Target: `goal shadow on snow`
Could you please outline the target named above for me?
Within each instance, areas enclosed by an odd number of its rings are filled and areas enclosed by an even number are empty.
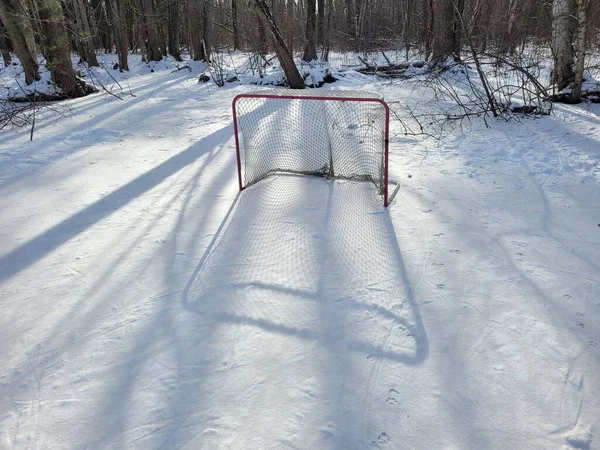
[[[418,364],[428,356],[428,340],[409,281],[390,215],[372,184],[363,182],[330,182],[320,178],[280,174],[265,180],[239,194],[184,290],[183,297],[184,306],[210,323],[243,327],[315,342],[340,352],[362,353],[368,359],[390,359],[406,364]]]

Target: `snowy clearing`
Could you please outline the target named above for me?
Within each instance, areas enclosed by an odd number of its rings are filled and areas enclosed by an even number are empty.
[[[153,72],[139,62],[123,82],[123,101],[103,92],[67,102],[63,118],[40,117],[32,142],[27,129],[1,131],[0,145],[0,448],[223,449],[429,449],[600,448],[600,106],[557,105],[553,116],[510,122],[478,119],[446,131],[442,140],[404,136],[398,121],[392,121],[391,176],[402,184],[393,206],[385,211],[372,185],[293,176],[273,176],[238,194],[230,107],[233,96],[259,87],[197,84],[198,73],[159,67]],[[427,94],[407,83],[384,83],[356,73],[326,88],[377,91],[391,102],[422,102]]]

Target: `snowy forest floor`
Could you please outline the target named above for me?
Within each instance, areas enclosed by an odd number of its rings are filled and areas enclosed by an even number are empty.
[[[400,123],[392,120],[391,176],[402,184],[393,206],[385,211],[371,185],[292,176],[273,176],[238,195],[231,111],[232,97],[259,87],[197,84],[197,72],[136,64],[120,83],[125,87],[122,101],[103,92],[65,103],[61,118],[45,113],[38,118],[33,142],[27,129],[1,131],[0,146],[0,448],[223,449],[433,449],[600,448],[600,105],[556,105],[553,115],[512,121],[475,119],[445,130],[441,139],[403,135]],[[381,83],[372,77],[354,74],[326,88],[378,91],[390,102],[425,104],[428,93],[407,82]]]

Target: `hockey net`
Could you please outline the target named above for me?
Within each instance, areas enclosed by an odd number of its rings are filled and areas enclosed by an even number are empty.
[[[383,197],[384,206],[388,206],[388,156],[389,110],[387,105],[378,94],[349,91],[330,91],[316,95],[309,91],[295,91],[293,95],[286,91],[267,92],[237,95],[233,101],[233,116],[238,165],[238,181],[241,190],[271,175],[279,172],[321,176],[329,178],[368,181],[373,183]]]

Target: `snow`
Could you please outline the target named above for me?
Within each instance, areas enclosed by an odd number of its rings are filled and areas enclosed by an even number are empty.
[[[391,176],[402,184],[393,206],[385,211],[372,185],[292,176],[273,176],[238,194],[230,107],[232,97],[261,87],[196,83],[203,66],[174,72],[175,63],[146,65],[134,60],[129,74],[110,70],[123,89],[97,71],[122,100],[103,92],[67,102],[39,116],[32,142],[27,129],[1,131],[0,143],[0,448],[175,448],[222,449],[598,448],[600,393],[600,106],[556,105],[552,116],[514,121],[477,119],[444,129],[441,140],[402,134],[404,127],[392,119]],[[396,109],[399,102],[428,108],[428,93],[409,82],[384,82],[351,71],[328,89],[377,91]]]

